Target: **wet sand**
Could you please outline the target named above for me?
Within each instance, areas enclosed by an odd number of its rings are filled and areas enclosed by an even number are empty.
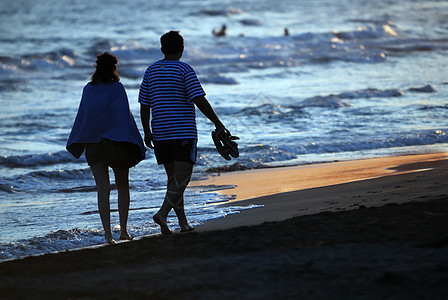
[[[349,162],[298,167],[236,172],[215,177],[212,184],[221,185],[229,181],[238,185],[238,189],[220,191],[235,194],[241,205],[256,204],[265,206],[208,222],[191,233],[139,238],[135,241],[119,243],[115,245],[26,258],[0,264],[0,298],[6,299],[227,299],[231,297],[239,299],[448,299],[448,162],[446,153]],[[251,199],[250,189],[257,198]],[[298,175],[308,172],[298,181]],[[313,180],[321,184],[310,184]]]

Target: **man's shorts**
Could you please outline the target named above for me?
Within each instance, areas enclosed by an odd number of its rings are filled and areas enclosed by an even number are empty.
[[[172,140],[153,141],[154,145],[154,150],[157,162],[159,165],[164,164],[175,161],[182,161],[191,162],[194,164],[196,163],[197,151],[197,139],[174,139]]]

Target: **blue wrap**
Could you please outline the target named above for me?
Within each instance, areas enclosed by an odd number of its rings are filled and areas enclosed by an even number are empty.
[[[74,157],[79,158],[85,150],[85,143],[98,143],[103,137],[115,141],[126,141],[138,145],[143,159],[145,158],[145,153],[146,149],[135,121],[130,109],[126,92],[123,86],[119,81],[114,83],[98,83],[93,86],[90,82],[84,87],[79,109],[67,142],[66,148]]]

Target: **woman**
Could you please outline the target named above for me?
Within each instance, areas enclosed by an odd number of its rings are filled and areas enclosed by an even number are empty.
[[[118,204],[120,224],[120,240],[131,240],[132,238],[127,231],[127,223],[130,199],[129,188],[129,167],[144,159],[146,150],[130,109],[126,92],[116,71],[117,57],[106,52],[97,56],[96,69],[89,83],[84,88],[78,112],[70,135],[67,144],[67,150],[78,159],[85,150],[85,157],[92,171],[96,184],[99,214],[105,231],[105,239],[107,244],[115,243],[112,237],[110,221],[110,183],[108,166],[112,167],[118,192]],[[113,164],[109,158],[114,154],[110,148],[105,147],[105,142],[118,148],[124,146],[133,148],[126,153],[134,152],[134,162],[127,166]]]

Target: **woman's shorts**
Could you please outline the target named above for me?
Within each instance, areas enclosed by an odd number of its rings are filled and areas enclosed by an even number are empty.
[[[87,143],[86,146],[85,155],[88,165],[91,166],[95,165],[102,162],[106,163],[105,159],[104,159],[102,151],[103,151],[100,143]]]
[[[174,139],[171,140],[154,141],[154,150],[156,158],[158,164],[164,164],[175,161],[182,161],[191,162],[194,164],[196,163],[197,151],[197,139]]]

